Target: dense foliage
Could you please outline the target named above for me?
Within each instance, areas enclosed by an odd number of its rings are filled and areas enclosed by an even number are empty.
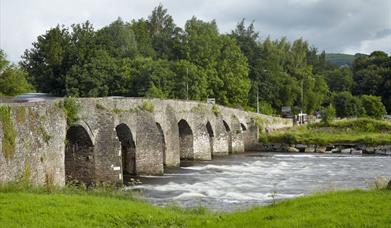
[[[255,110],[258,98],[261,112],[269,114],[279,113],[283,106],[291,106],[295,114],[301,110],[308,113],[319,111],[332,104],[336,109],[337,116],[344,117],[367,115],[378,117],[383,113],[382,102],[387,111],[391,112],[391,58],[383,52],[377,51],[368,56],[356,54],[353,66],[336,66],[327,62],[325,52],[320,52],[301,38],[289,43],[285,37],[274,41],[268,37],[261,39],[251,22],[248,26],[243,19],[230,34],[221,34],[215,21],[206,22],[193,17],[186,22],[184,28],[177,27],[173,19],[160,4],[148,18],[126,22],[119,18],[109,25],[98,30],[94,29],[90,22],[73,25],[69,28],[62,26],[56,26],[39,37],[31,49],[25,51],[21,65],[28,74],[28,78],[38,91],[51,93],[57,96],[87,97],[116,96],[151,97],[202,100],[213,96],[219,104]],[[382,103],[375,102],[378,107],[374,108],[372,100],[362,104],[361,95],[378,96]],[[365,112],[368,107],[379,110]]]
[[[32,86],[27,82],[26,76],[27,74],[22,70],[18,67],[12,64],[7,60],[4,52],[0,49],[0,95],[7,96],[13,96],[17,95],[21,93],[28,92],[32,90]]]

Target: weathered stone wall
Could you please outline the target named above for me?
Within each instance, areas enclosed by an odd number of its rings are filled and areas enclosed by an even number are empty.
[[[42,103],[38,104],[7,104],[7,106],[0,106],[3,110],[9,107],[11,128],[15,131],[15,146],[12,150],[12,154],[6,154],[6,150],[3,146],[10,139],[5,139],[4,125],[9,124],[6,120],[0,121],[0,147],[3,151],[0,154],[0,182],[20,181],[29,182],[39,185],[47,184],[64,185],[65,181],[64,159],[66,123],[62,110],[55,105]]]
[[[16,129],[16,142],[15,155],[9,158],[2,153],[0,157],[0,181],[10,181],[27,174],[28,179],[37,184],[44,184],[47,180],[59,185],[64,185],[66,181],[65,174],[70,177],[66,180],[80,179],[86,182],[100,182],[123,183],[123,169],[130,173],[132,168],[126,166],[123,161],[130,150],[134,152],[135,174],[142,175],[158,175],[164,173],[164,166],[179,166],[181,159],[210,160],[214,156],[243,152],[252,148],[257,144],[259,128],[272,129],[291,127],[293,122],[281,119],[209,104],[191,101],[132,98],[81,98],[76,100],[79,106],[78,121],[73,124],[74,128],[81,129],[82,135],[73,133],[71,127],[68,131],[64,111],[58,103],[62,101],[27,104],[11,105],[11,117]],[[178,124],[181,120],[188,125],[181,143],[180,130]],[[3,127],[0,127],[0,145],[4,140]],[[116,132],[120,125],[125,128],[127,133]],[[25,118],[21,118],[22,112],[18,109],[25,111]],[[80,141],[89,141],[85,145]]]

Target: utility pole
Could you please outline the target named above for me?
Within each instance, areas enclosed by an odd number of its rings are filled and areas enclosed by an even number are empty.
[[[188,68],[186,68],[186,100],[190,99],[189,98],[188,89]]]
[[[258,85],[257,88],[257,113],[259,113],[259,94]]]
[[[303,103],[304,99],[303,92],[303,87],[304,79],[302,79],[301,82],[301,113],[303,113]]]

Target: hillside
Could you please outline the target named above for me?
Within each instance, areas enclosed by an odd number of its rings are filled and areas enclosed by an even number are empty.
[[[326,61],[332,64],[334,64],[338,66],[347,65],[352,66],[352,64],[354,60],[356,57],[356,55],[343,54],[337,53],[327,53],[326,56]]]

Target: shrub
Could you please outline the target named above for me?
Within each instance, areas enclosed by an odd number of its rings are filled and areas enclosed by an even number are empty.
[[[292,144],[298,143],[297,142],[296,137],[293,135],[288,133],[288,134],[283,135],[281,139],[282,141],[282,143],[291,145]]]
[[[271,105],[272,104],[270,104],[266,102],[262,101],[259,105],[260,113],[267,115],[272,115],[276,112],[275,111]]]
[[[376,96],[366,95],[364,95],[360,97],[361,102],[367,116],[379,119],[383,118],[383,116],[387,114],[386,111],[384,104],[381,102],[381,98]]]
[[[78,116],[79,108],[80,108],[75,99],[71,97],[68,97],[64,99],[63,106],[67,121],[68,126],[69,126],[73,124],[79,119]]]
[[[358,97],[354,97],[350,92],[340,92],[335,95],[333,99],[333,103],[336,110],[336,115],[339,117],[357,117],[362,116],[365,114],[365,110],[362,106],[360,99]]]
[[[336,114],[336,111],[333,105],[330,104],[328,107],[323,110],[322,111],[321,116],[322,120],[321,118],[322,123],[327,125],[331,123],[335,118]]]
[[[143,102],[143,103],[141,107],[140,106],[141,110],[142,110],[153,113],[154,111],[154,105],[150,102],[147,101]]]
[[[217,105],[213,105],[211,111],[216,115],[214,116],[218,116],[220,114],[220,110],[218,106]]]

